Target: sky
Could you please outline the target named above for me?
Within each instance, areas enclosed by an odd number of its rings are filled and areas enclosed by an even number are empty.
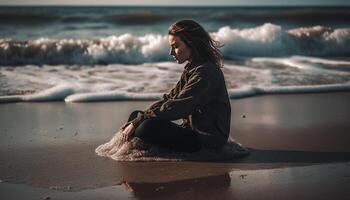
[[[192,5],[207,6],[213,6],[211,5],[220,6],[228,5],[233,6],[277,6],[298,5],[302,6],[309,5],[320,5],[327,6],[342,5],[346,5],[350,6],[350,0],[214,0],[151,0],[0,0],[0,5],[132,5],[130,6],[145,5],[152,6],[154,5],[169,6],[173,5],[178,6],[188,6]]]

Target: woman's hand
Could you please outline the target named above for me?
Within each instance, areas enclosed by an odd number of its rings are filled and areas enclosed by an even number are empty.
[[[119,131],[124,129],[132,122],[127,122],[119,128]]]
[[[134,126],[132,123],[128,123],[124,125],[123,125],[121,129],[122,139],[124,142],[127,141],[131,138],[132,138],[135,131],[135,127]]]

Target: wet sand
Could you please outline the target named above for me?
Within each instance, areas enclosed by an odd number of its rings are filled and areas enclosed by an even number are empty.
[[[175,199],[254,199],[259,195],[265,199],[346,199],[350,194],[350,134],[350,92],[333,93],[274,95],[265,95],[235,100],[231,101],[232,115],[231,136],[251,149],[251,155],[245,158],[218,162],[117,162],[113,160],[96,156],[93,150],[100,144],[109,140],[113,134],[125,121],[133,110],[146,108],[151,102],[143,101],[87,103],[69,103],[57,102],[0,104],[0,199],[42,199],[46,197],[53,199],[106,199],[143,198],[154,197]]]

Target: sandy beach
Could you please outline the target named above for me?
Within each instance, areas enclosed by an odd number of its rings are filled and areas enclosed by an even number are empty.
[[[42,102],[38,103],[8,103],[0,104],[0,199],[142,199],[146,198],[173,199],[255,199],[259,196],[264,199],[346,199],[350,194],[350,92],[331,93],[268,95],[232,100],[231,136],[238,141],[251,149],[251,155],[245,158],[215,162],[117,162],[111,159],[97,156],[93,150],[99,145],[109,140],[120,126],[127,120],[128,116],[133,110],[146,108],[152,101],[130,101],[87,103]]]

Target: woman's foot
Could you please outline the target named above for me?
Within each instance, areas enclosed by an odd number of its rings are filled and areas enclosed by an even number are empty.
[[[228,142],[230,149],[233,151],[234,157],[241,157],[249,155],[250,153],[249,149],[245,147],[241,144],[233,139],[230,138]]]

